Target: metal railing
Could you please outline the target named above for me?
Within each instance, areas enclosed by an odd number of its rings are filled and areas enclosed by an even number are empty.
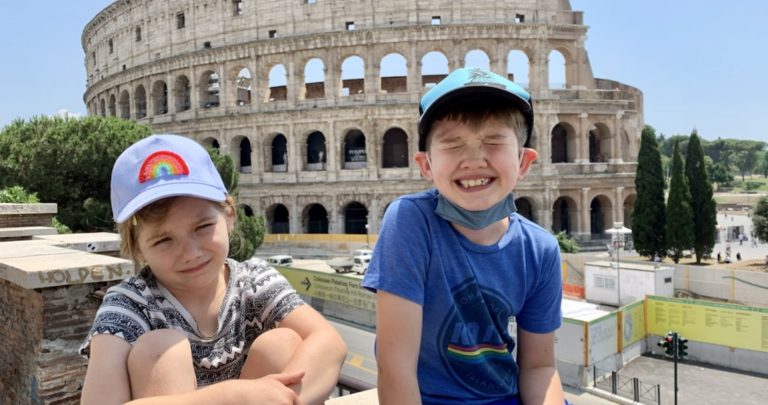
[[[638,402],[646,404],[661,404],[660,395],[660,385],[656,384],[648,384],[642,383],[637,377],[628,377],[620,375],[617,371],[611,371],[601,370],[597,367],[593,365],[593,386],[598,389]]]

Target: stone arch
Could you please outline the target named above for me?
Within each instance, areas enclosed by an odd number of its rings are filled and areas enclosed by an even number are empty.
[[[123,90],[120,94],[118,105],[119,114],[120,118],[128,120],[130,117],[130,96],[128,90]]]
[[[490,60],[488,53],[481,49],[472,49],[465,54],[464,61],[464,67],[476,67],[491,71]]]
[[[398,127],[388,129],[383,135],[382,160],[382,168],[401,168],[408,167],[409,160],[408,157],[408,135],[404,130]]]
[[[117,116],[117,105],[116,96],[112,93],[109,98],[109,115],[112,116]]]
[[[145,89],[143,85],[138,85],[135,90],[134,95],[135,110],[136,114],[136,118],[139,119],[146,117],[147,111],[147,104],[146,93]]]
[[[250,70],[246,67],[238,67],[234,83],[235,85],[235,102],[236,106],[243,106],[251,104],[252,96],[252,76]]]
[[[312,131],[307,137],[305,146],[306,150],[305,159],[306,163],[305,170],[310,171],[324,171],[327,158],[326,136],[321,131]]]
[[[107,112],[106,102],[107,101],[102,98],[100,100],[99,115],[103,117],[104,116],[106,116]]]
[[[277,203],[268,207],[265,212],[268,232],[272,234],[283,234],[290,233],[289,227],[290,221],[290,214],[288,209],[284,204]]]
[[[507,55],[507,78],[524,88],[529,88],[530,72],[530,57],[524,51],[512,49]]]
[[[567,88],[566,60],[564,55],[560,49],[552,49],[548,55],[548,70],[549,74],[548,81],[550,89],[560,89]]]
[[[589,162],[607,162],[609,157],[611,156],[611,142],[610,144],[611,136],[610,131],[607,125],[598,122],[590,127],[588,132],[589,154]]]
[[[177,77],[174,84],[175,104],[176,112],[183,112],[191,109],[191,84],[189,78],[185,75],[182,74]]]
[[[421,60],[421,82],[423,87],[432,87],[448,75],[449,71],[449,64],[448,59],[445,54],[439,51],[430,51],[423,56]]]
[[[153,111],[154,115],[162,115],[168,113],[168,91],[167,84],[162,80],[158,80],[153,83],[152,89],[152,95]]]
[[[365,91],[365,64],[363,58],[357,55],[352,55],[343,60],[341,67],[341,83],[340,96],[353,96],[357,94],[363,94]]]
[[[272,172],[287,172],[288,168],[288,144],[286,136],[281,133],[277,133],[272,138],[270,142],[269,155],[266,160],[269,163],[268,170]]]
[[[342,168],[346,170],[359,169],[367,168],[366,135],[360,130],[355,128],[347,131],[343,139],[342,150]]]
[[[235,136],[230,143],[230,154],[233,158],[235,165],[240,173],[252,173],[251,156],[252,149],[250,140],[245,136]]]
[[[204,148],[208,149],[212,148],[220,152],[220,143],[215,137],[209,136],[204,138],[203,139],[200,143]]]
[[[344,219],[344,234],[367,234],[368,216],[368,210],[361,202],[353,201],[345,205],[342,210]]]
[[[220,77],[218,73],[212,70],[206,70],[201,76],[199,87],[200,98],[201,104],[201,108],[206,109],[218,107],[220,104]]]
[[[576,231],[578,209],[575,201],[571,198],[567,196],[558,197],[553,204],[553,213],[552,228],[553,232],[557,233],[561,231],[565,231],[569,235]]]
[[[312,58],[307,61],[304,68],[304,84],[302,94],[298,97],[301,99],[316,99],[325,97],[325,66],[323,62],[320,58]]]
[[[287,100],[287,70],[283,64],[275,64],[269,69],[268,82],[268,87],[265,93],[264,102],[282,101]]]
[[[514,200],[517,209],[517,213],[521,215],[531,221],[536,223],[535,214],[535,208],[534,203],[531,198],[527,197],[521,197]]]
[[[314,234],[327,234],[329,231],[329,218],[328,213],[323,204],[315,203],[309,205],[303,210],[302,217],[302,222],[305,233]]]
[[[577,141],[575,129],[569,124],[565,122],[560,122],[551,129],[551,163],[563,163],[574,162],[577,155]]]
[[[613,217],[612,212],[612,204],[610,198],[604,195],[597,195],[590,201],[590,234],[594,236],[603,235],[606,229],[612,227],[612,221]]]
[[[381,74],[380,83],[382,92],[387,93],[396,93],[407,92],[407,78],[408,74],[407,61],[405,57],[398,53],[391,53],[384,56],[380,62],[381,69],[380,70]]]
[[[635,201],[637,196],[633,193],[625,197],[623,204],[623,220],[624,226],[630,229],[632,228],[631,214],[633,213]]]

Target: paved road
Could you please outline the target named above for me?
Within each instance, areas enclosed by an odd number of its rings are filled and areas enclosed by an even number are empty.
[[[678,404],[730,404],[749,405],[766,404],[768,400],[768,378],[764,376],[751,375],[688,362],[678,363]],[[620,371],[621,376],[639,378],[643,384],[661,384],[661,405],[673,404],[674,395],[673,386],[674,366],[671,360],[647,356],[641,356],[631,362]]]

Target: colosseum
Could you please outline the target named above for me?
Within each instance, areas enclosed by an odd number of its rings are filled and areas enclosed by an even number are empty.
[[[467,65],[484,67],[505,75],[527,88],[535,101],[536,118],[532,144],[540,156],[526,180],[516,189],[518,211],[554,232],[563,230],[582,240],[600,239],[614,222],[628,223],[635,196],[634,180],[643,116],[642,91],[616,81],[594,78],[585,45],[587,31],[582,12],[572,10],[568,0],[513,0],[482,4],[470,0],[370,1],[312,0],[183,0],[118,0],[101,11],[84,27],[82,42],[88,79],[84,100],[91,115],[112,115],[151,125],[156,132],[179,133],[233,156],[240,173],[240,201],[250,213],[266,216],[269,233],[376,233],[386,206],[398,196],[428,188],[411,158],[417,150],[418,101],[423,93],[454,68]]]

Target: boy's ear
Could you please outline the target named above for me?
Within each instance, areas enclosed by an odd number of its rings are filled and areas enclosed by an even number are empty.
[[[225,218],[227,226],[227,231],[230,235],[233,231],[235,222],[237,215],[235,208],[228,210],[225,213]]]
[[[414,160],[419,167],[422,175],[427,181],[432,181],[431,166],[426,152],[419,151],[414,156]]]
[[[527,174],[532,164],[537,159],[538,155],[537,151],[535,149],[527,148],[523,148],[522,153],[520,159],[520,165],[518,173],[518,180],[523,180]]]

